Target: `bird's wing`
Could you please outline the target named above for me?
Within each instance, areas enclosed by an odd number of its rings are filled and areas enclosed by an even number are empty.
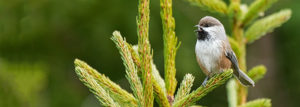
[[[233,69],[235,70],[233,71],[239,71],[239,67],[237,58],[235,54],[232,50],[228,50],[224,52],[226,53],[225,54],[227,58],[231,61]],[[237,77],[239,74],[239,72],[234,72],[234,73]]]
[[[239,69],[238,61],[235,54],[232,50],[229,50],[228,52],[227,50],[225,54],[227,58],[231,61],[234,73],[233,71],[233,73],[242,84],[246,86],[250,86],[254,87],[254,83],[255,84],[253,80],[249,77],[244,72]]]
[[[228,52],[227,50],[225,54],[228,59],[232,62],[234,70],[235,69],[239,69],[238,61],[235,54],[232,50],[229,50]]]

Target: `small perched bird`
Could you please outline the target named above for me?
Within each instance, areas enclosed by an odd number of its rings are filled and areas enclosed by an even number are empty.
[[[202,70],[207,76],[202,84],[203,85],[205,86],[208,79],[214,75],[214,74],[223,72],[224,70],[232,68],[234,72],[233,73],[238,80],[245,86],[250,86],[254,87],[254,81],[250,78],[242,71],[239,68],[238,61],[235,54],[232,50],[226,35],[225,30],[222,24],[219,20],[215,18],[210,16],[206,16],[201,19],[198,25],[196,25],[197,29],[197,30],[194,31],[197,32],[197,40],[195,48],[196,58],[197,56],[197,61],[199,65]]]

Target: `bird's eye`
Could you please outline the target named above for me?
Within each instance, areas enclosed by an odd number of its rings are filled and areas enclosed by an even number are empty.
[[[204,27],[209,27],[209,25],[208,24],[204,24]]]

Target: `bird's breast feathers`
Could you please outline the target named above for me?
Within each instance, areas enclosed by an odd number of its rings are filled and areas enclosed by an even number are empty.
[[[195,50],[196,54],[197,60],[200,66],[202,66],[202,71],[204,68],[204,72],[205,72],[207,76],[210,72],[211,72],[220,70],[219,69],[219,64],[220,60],[224,54],[223,42],[220,40],[212,40],[200,41],[198,40],[196,44]]]

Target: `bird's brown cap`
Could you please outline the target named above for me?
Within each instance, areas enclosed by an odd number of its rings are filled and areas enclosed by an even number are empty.
[[[216,26],[221,26],[219,25],[223,26],[219,20],[211,16],[207,16],[203,17],[199,22],[199,25],[203,27]]]

